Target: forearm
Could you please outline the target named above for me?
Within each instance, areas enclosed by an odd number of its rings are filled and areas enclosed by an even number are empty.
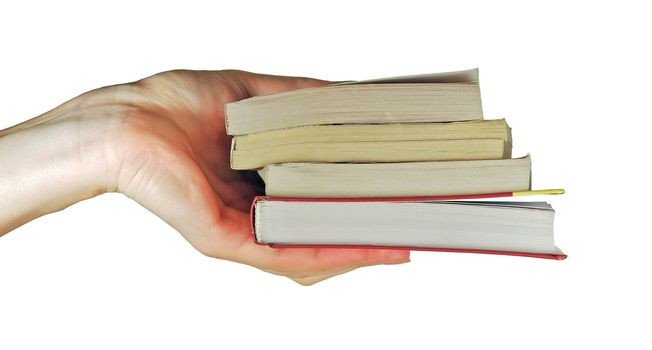
[[[0,132],[0,236],[33,219],[46,214],[63,209],[81,200],[89,198],[106,191],[107,166],[106,153],[103,149],[105,127],[99,126],[107,121],[100,118],[86,118],[77,111],[73,110],[55,115],[47,114],[15,127]]]

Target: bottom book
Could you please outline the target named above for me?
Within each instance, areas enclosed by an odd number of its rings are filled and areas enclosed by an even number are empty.
[[[397,198],[327,199],[255,197],[251,209],[252,232],[257,243],[274,247],[310,247],[381,248],[477,253],[522,256],[562,260],[567,256],[554,244],[554,210],[547,202],[489,201],[485,198],[513,196],[511,192],[495,194],[436,197]]]

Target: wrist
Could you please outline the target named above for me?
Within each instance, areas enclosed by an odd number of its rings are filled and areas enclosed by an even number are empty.
[[[0,209],[0,235],[5,233],[37,217],[63,209],[81,200],[93,197],[107,191],[109,175],[105,146],[106,123],[111,121],[104,118],[86,117],[78,108],[71,108],[67,111],[60,107],[49,113],[23,124],[0,133]]]

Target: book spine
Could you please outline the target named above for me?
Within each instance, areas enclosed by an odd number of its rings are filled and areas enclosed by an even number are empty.
[[[262,199],[266,199],[266,197],[262,196],[255,196],[252,202],[250,209],[250,227],[253,238],[255,244],[266,246],[268,246],[268,245],[259,241],[256,226],[256,205],[258,201]]]

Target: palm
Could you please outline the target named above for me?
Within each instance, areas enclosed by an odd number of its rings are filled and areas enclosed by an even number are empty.
[[[230,137],[225,134],[224,104],[252,96],[326,84],[321,81],[311,79],[268,76],[236,71],[211,72],[175,71],[156,75],[134,84],[147,103],[138,103],[140,107],[135,114],[126,119],[126,134],[131,135],[128,150],[129,158],[119,176],[117,190],[133,198],[158,215],[182,233],[190,243],[206,255],[237,261],[258,267],[266,271],[288,276],[303,284],[309,284],[358,267],[372,264],[405,262],[409,252],[356,249],[311,249],[305,248],[274,249],[256,245],[251,237],[248,210],[253,196],[262,192],[261,184],[254,172],[233,171],[229,168]]]
[[[161,107],[166,111],[165,117],[170,119],[185,135],[179,139],[179,147],[183,143],[190,146],[192,155],[197,164],[213,189],[213,195],[217,196],[225,205],[243,211],[247,210],[254,195],[262,190],[261,183],[254,172],[233,171],[229,165],[231,137],[225,133],[224,104],[250,97],[247,91],[239,88],[230,76],[238,74],[237,72],[217,72],[175,71],[161,74],[142,81],[163,98]]]

